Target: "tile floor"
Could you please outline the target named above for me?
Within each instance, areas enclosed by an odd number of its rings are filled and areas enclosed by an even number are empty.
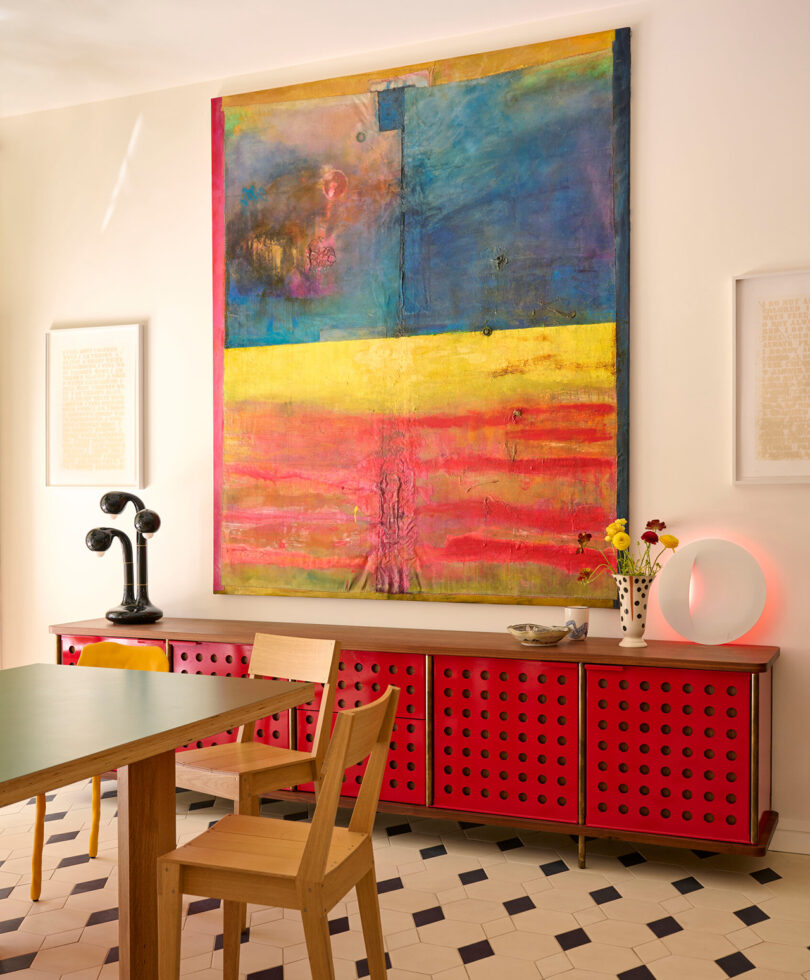
[[[569,837],[437,820],[410,820],[383,813],[376,824],[376,857],[382,917],[390,963],[389,980],[536,980],[555,976],[571,980],[717,980],[739,976],[764,980],[810,979],[810,857],[773,852],[758,860],[606,841],[590,842],[587,870],[577,868],[575,843]],[[34,905],[28,898],[34,801],[0,809],[0,975],[22,980],[112,980],[117,977],[116,792],[113,780],[104,784],[99,858],[91,862],[86,855],[91,783],[74,784],[50,795],[48,807],[42,898]],[[241,953],[241,980],[310,980],[302,929],[296,913],[251,906]],[[221,976],[221,910],[214,901],[190,898],[184,922],[182,974],[192,980],[212,980]],[[337,979],[352,980],[368,975],[356,903],[351,895],[329,914]],[[178,836],[185,842],[230,810],[227,803],[178,790]],[[267,803],[264,812],[292,820],[309,817],[302,803]]]

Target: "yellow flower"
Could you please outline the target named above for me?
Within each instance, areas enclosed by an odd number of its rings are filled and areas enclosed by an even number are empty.
[[[605,533],[607,536],[607,540],[611,540],[614,535],[624,529],[619,521],[614,521],[605,529]]]
[[[627,523],[627,519],[619,519],[617,518],[615,523],[620,524],[618,525],[625,526]]]
[[[665,548],[675,550],[679,544],[679,539],[673,535],[667,534],[659,536],[659,541]]]
[[[612,546],[618,551],[623,551],[628,549],[631,543],[631,538],[624,531],[620,531],[614,535],[612,539]]]

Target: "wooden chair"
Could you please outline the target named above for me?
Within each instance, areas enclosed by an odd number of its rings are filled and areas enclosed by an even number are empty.
[[[321,767],[328,744],[334,703],[340,644],[334,641],[264,634],[256,634],[250,660],[249,676],[278,678],[324,684],[312,751],[301,751],[258,743],[253,740],[255,724],[244,725],[236,742],[210,746],[179,753],[176,764],[176,786],[210,794],[234,800],[234,812],[243,815],[259,815],[261,796],[289,786],[314,781],[317,798]]]
[[[84,645],[79,657],[78,666],[85,666],[168,672],[169,666],[167,656],[161,648],[154,646],[126,645],[111,641],[101,641]],[[41,794],[36,796],[36,809],[30,894],[32,901],[38,901],[41,893],[43,844],[46,807],[46,796]],[[100,793],[101,775],[96,775],[92,781],[92,802],[91,825],[88,853],[91,858],[97,857],[100,819]]]
[[[327,913],[354,886],[356,890],[371,980],[383,980],[387,975],[371,837],[400,690],[391,686],[375,703],[339,713],[323,767],[321,790],[311,825],[276,819],[229,815],[197,838],[158,859],[159,980],[175,980],[179,977],[182,897],[184,893],[223,899],[224,903],[224,980],[238,980],[240,935],[246,902],[300,910],[313,980],[335,980]],[[348,828],[335,827],[335,818],[345,769],[369,756],[369,761]]]

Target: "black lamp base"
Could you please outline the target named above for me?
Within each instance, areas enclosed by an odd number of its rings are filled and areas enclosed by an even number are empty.
[[[121,604],[110,609],[105,615],[108,620],[116,624],[144,624],[156,622],[161,619],[163,614],[162,610],[149,603],[137,602],[130,604]]]

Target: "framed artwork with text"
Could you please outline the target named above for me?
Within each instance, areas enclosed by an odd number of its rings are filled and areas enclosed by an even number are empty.
[[[735,340],[734,389],[734,482],[740,484],[810,483],[810,270],[799,271],[742,276],[735,278],[733,295]]]
[[[215,405],[215,592],[245,594],[509,603],[613,605],[615,589],[608,581],[586,587],[577,582],[584,556],[575,554],[578,531],[600,528],[627,511],[628,385],[630,31],[624,29],[217,99],[212,103]]]

